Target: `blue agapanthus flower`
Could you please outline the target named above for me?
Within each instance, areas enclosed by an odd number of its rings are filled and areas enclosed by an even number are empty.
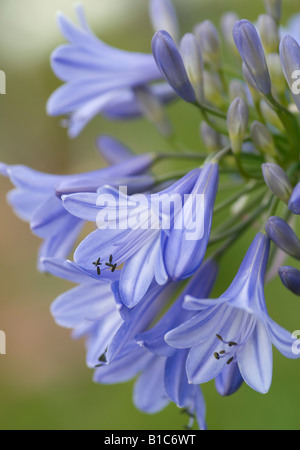
[[[190,382],[196,384],[205,383],[217,377],[226,366],[236,362],[245,382],[253,389],[264,394],[268,392],[272,382],[272,343],[285,356],[292,359],[300,357],[292,352],[293,339],[290,333],[283,329],[270,318],[267,311],[264,294],[264,280],[269,254],[269,240],[264,234],[260,233],[254,239],[234,280],[226,292],[218,300],[200,299],[191,296],[187,297],[185,306],[190,310],[199,311],[194,317],[166,335],[166,340],[168,344],[178,348],[191,348],[187,361],[187,374]]]
[[[297,233],[297,222],[300,211],[300,175],[299,152],[300,126],[300,42],[296,27],[300,17],[295,16],[290,23],[289,35],[280,26],[282,1],[264,0],[266,13],[260,16],[256,25],[231,13],[226,13],[221,20],[224,47],[216,25],[205,18],[180,40],[178,20],[171,0],[149,0],[149,12],[154,31],[151,54],[134,53],[111,47],[97,38],[89,28],[81,6],[76,7],[79,26],[72,24],[62,13],[57,17],[60,30],[68,42],[54,51],[51,59],[53,71],[64,83],[49,99],[47,106],[49,115],[66,116],[70,137],[76,137],[92,118],[98,114],[120,120],[142,116],[154,123],[166,140],[166,150],[151,148],[151,152],[134,156],[122,143],[109,136],[100,136],[95,143],[110,167],[73,175],[53,175],[41,173],[24,166],[10,166],[0,162],[0,174],[9,178],[16,188],[8,194],[8,200],[15,211],[43,241],[39,254],[39,269],[78,285],[57,298],[50,309],[57,324],[72,330],[73,337],[86,339],[87,365],[94,370],[94,381],[103,384],[121,383],[135,378],[133,401],[137,408],[152,415],[172,402],[188,414],[190,428],[196,418],[200,429],[206,429],[206,409],[201,384],[214,380],[217,393],[224,397],[235,394],[244,383],[260,393],[266,394],[271,386],[273,370],[273,345],[288,359],[300,358],[300,352],[295,350],[295,333],[288,332],[270,318],[265,300],[265,285],[276,275],[291,293],[300,296],[300,271],[284,261],[287,256],[300,260],[300,243]],[[194,152],[185,147],[184,125],[180,131],[183,142],[178,141],[177,131],[165,113],[165,105],[175,98],[185,101],[199,115],[202,144],[196,140]],[[217,279],[220,258],[231,264],[228,253],[246,232],[255,236],[232,283],[219,298],[210,298]],[[85,222],[92,222],[95,228],[79,242]],[[166,164],[163,171],[156,173],[156,163],[163,160]],[[174,159],[184,162],[176,173],[172,163]]]
[[[51,62],[53,71],[65,84],[56,90],[49,99],[47,105],[48,114],[54,116],[68,116],[67,123],[70,137],[76,137],[93,117],[100,113],[116,119],[124,119],[142,115],[142,110],[134,89],[143,86],[149,87],[149,93],[163,103],[173,100],[175,96],[171,88],[165,83],[153,83],[161,80],[162,76],[151,54],[134,53],[114,48],[98,39],[89,28],[81,6],[79,5],[76,10],[80,26],[76,26],[62,14],[58,15],[58,24],[62,33],[69,43],[58,47],[52,55]]]
[[[39,269],[43,271],[42,257],[66,257],[71,251],[82,228],[84,222],[66,211],[61,200],[61,196],[73,192],[96,192],[99,187],[109,182],[113,186],[118,186],[126,183],[129,189],[132,182],[134,192],[148,188],[153,185],[154,181],[150,175],[139,177],[150,168],[154,160],[154,155],[146,154],[138,156],[128,156],[127,159],[109,167],[74,175],[55,175],[38,172],[28,167],[20,165],[12,166],[1,164],[1,174],[9,178],[11,182],[15,185],[15,189],[9,192],[8,201],[18,216],[29,223],[34,234],[43,239],[39,254]],[[110,148],[115,148],[116,142],[110,142]]]
[[[191,172],[165,190],[142,198],[138,196],[127,197],[118,191],[109,187],[100,188],[96,194],[76,194],[63,196],[64,207],[72,214],[82,219],[97,222],[99,229],[90,234],[78,247],[74,256],[76,263],[88,270],[92,270],[91,261],[100,256],[106,260],[112,254],[119,265],[125,263],[120,279],[120,294],[123,302],[126,306],[131,308],[137,305],[146,293],[154,277],[158,284],[163,285],[170,279],[177,280],[189,278],[200,266],[204,257],[211,230],[213,206],[218,186],[218,164],[209,162],[203,169],[197,169]],[[99,218],[99,213],[106,220],[107,207],[111,213],[113,223],[102,222]],[[203,210],[199,205],[197,196],[203,196]],[[174,198],[179,203],[172,211]],[[194,234],[189,241],[187,237],[189,233]],[[203,226],[197,227],[202,219]],[[105,206],[105,214],[101,213]],[[176,214],[176,207],[180,209]]]

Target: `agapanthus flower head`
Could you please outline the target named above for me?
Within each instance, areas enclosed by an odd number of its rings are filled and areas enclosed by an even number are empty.
[[[191,348],[187,361],[187,372],[189,380],[194,384],[203,383],[215,378],[228,366],[236,362],[245,382],[256,391],[263,393],[268,392],[272,378],[272,342],[284,356],[293,359],[298,358],[292,351],[292,338],[290,334],[272,321],[268,315],[264,295],[264,280],[269,254],[269,240],[264,234],[260,233],[254,239],[233,282],[224,294],[218,300],[200,299],[193,297],[187,297],[185,307],[191,310],[199,311],[194,317],[166,335],[166,340],[168,344],[177,348]]]
[[[237,48],[250,76],[251,81],[251,85],[264,95],[269,95],[271,92],[271,81],[262,44],[257,31],[253,24],[247,20],[239,20],[234,26],[233,31],[233,35]]]
[[[133,87],[146,85],[162,79],[161,74],[156,65],[151,54],[145,54],[128,52],[114,48],[104,43],[96,37],[88,26],[81,6],[79,5],[76,10],[80,26],[76,26],[72,23],[62,14],[58,14],[58,24],[62,33],[69,43],[58,47],[52,55],[51,62],[54,73],[66,83],[55,91],[50,98],[47,105],[48,114],[56,116],[60,115],[69,117],[67,123],[71,137],[76,137],[92,118],[98,114],[102,113],[114,118],[120,118],[131,117],[143,114],[134,94]],[[151,94],[157,97],[163,102],[171,100],[172,94],[168,86],[163,88],[152,86],[150,90]]]

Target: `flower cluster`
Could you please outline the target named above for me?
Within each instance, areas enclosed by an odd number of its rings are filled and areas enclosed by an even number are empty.
[[[86,337],[87,365],[95,370],[94,379],[97,383],[119,383],[137,377],[134,389],[134,403],[140,410],[153,414],[172,402],[188,414],[190,427],[196,417],[199,428],[206,429],[205,404],[200,385],[213,379],[218,393],[223,396],[233,395],[244,382],[258,393],[268,393],[272,380],[272,345],[289,359],[300,358],[293,350],[294,337],[269,317],[264,290],[265,283],[278,273],[285,287],[300,296],[300,270],[277,262],[276,251],[300,260],[300,242],[293,228],[300,211],[299,152],[300,126],[300,93],[297,89],[300,72],[300,39],[294,31],[300,23],[298,15],[291,19],[290,31],[281,28],[281,1],[265,0],[265,11],[255,25],[231,12],[224,15],[221,21],[222,36],[212,22],[205,20],[181,38],[178,18],[170,0],[150,0],[150,16],[155,33],[152,40],[152,54],[131,53],[111,47],[97,38],[88,26],[81,6],[77,7],[79,27],[60,14],[57,22],[68,43],[55,50],[52,56],[52,69],[64,83],[49,99],[47,107],[49,115],[63,115],[71,137],[76,137],[90,120],[100,113],[113,120],[133,119],[140,116],[150,121],[176,150],[134,155],[120,142],[110,136],[99,136],[97,144],[109,167],[74,175],[52,175],[40,173],[23,166],[0,165],[0,174],[9,177],[16,188],[8,194],[8,201],[19,216],[30,223],[31,230],[43,240],[38,259],[39,270],[75,282],[78,286],[60,296],[52,305],[52,314],[59,325],[72,329],[74,338]],[[200,116],[201,151],[191,152],[176,144],[176,136],[166,112],[168,104],[176,99],[188,102]],[[209,298],[218,277],[220,259],[249,230],[253,230],[253,240],[234,279],[224,293],[217,299]],[[161,161],[173,158],[194,163],[193,170],[157,176],[152,168]],[[95,229],[74,248],[86,222],[95,223]],[[213,224],[213,218],[220,212],[228,214],[219,227]],[[234,192],[221,201],[217,197],[218,191],[227,192]]]

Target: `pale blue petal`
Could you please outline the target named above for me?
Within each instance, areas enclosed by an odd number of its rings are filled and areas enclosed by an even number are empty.
[[[163,380],[164,378],[165,362],[165,358],[154,356],[146,368],[139,377],[134,386],[134,403],[137,408],[142,411],[149,414],[154,414],[162,410],[168,405],[169,401],[165,393]]]
[[[271,319],[269,317],[267,322],[268,326],[268,330],[270,335],[270,338],[274,346],[286,357],[290,359],[296,359],[300,358],[300,352],[298,348],[299,344],[297,340],[298,338],[280,326],[275,322]]]
[[[271,385],[272,379],[273,358],[272,353],[272,344],[266,327],[263,323],[258,321],[255,329],[252,335],[245,344],[238,359],[238,363],[241,374],[245,382],[253,389],[265,395],[269,390]]]
[[[179,350],[174,353],[174,355],[168,358],[166,362],[165,375],[165,391],[168,396],[178,407],[183,408],[188,407],[191,403],[193,399],[194,391],[194,386],[188,383],[186,372],[186,362],[188,351],[184,350]]]

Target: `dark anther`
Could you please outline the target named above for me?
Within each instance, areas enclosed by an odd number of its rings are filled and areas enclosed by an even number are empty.
[[[220,360],[220,356],[219,353],[215,352],[214,355],[214,356],[216,360]]]
[[[216,336],[222,343],[223,341],[223,339],[220,335],[216,334]]]
[[[234,342],[230,342],[228,343],[229,347],[238,346],[238,344]]]
[[[233,356],[232,358],[231,358],[227,361],[227,365],[229,365],[233,362],[234,358]]]
[[[101,257],[99,257],[96,262],[93,262],[93,265],[97,267],[103,264],[99,261],[101,261]]]
[[[218,353],[221,354],[219,355],[223,355],[226,354],[225,350],[222,351]]]
[[[97,266],[97,273],[100,277],[101,274],[101,270],[99,266]]]
[[[117,263],[113,264],[112,262],[113,260],[113,256],[111,255],[110,254],[109,261],[108,263],[105,263],[105,265],[111,268],[111,272],[114,272],[115,271],[117,267]]]

